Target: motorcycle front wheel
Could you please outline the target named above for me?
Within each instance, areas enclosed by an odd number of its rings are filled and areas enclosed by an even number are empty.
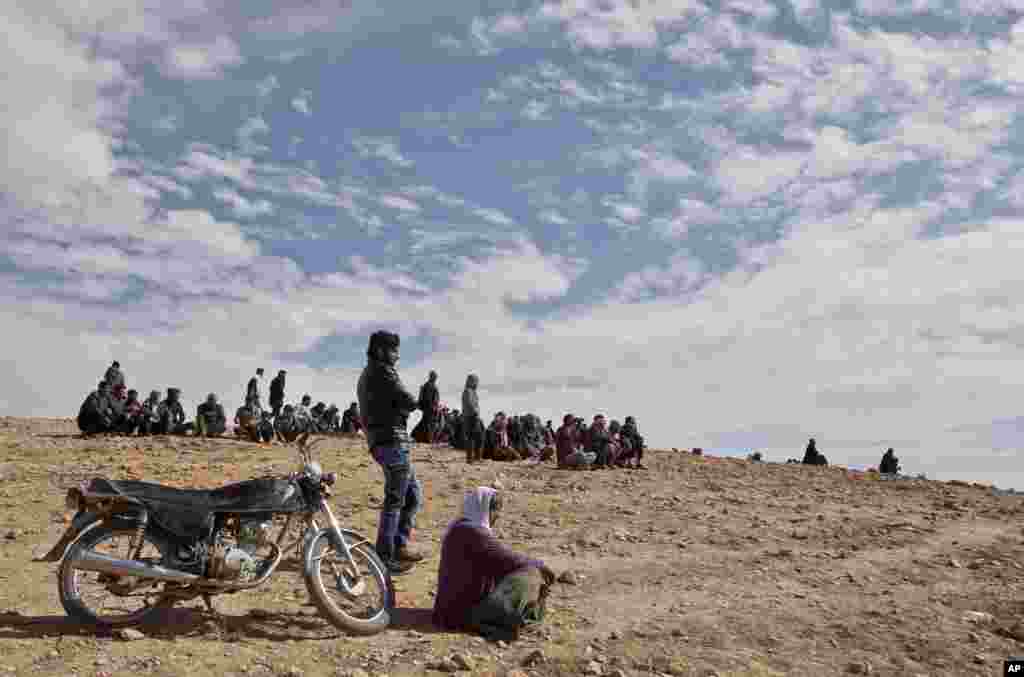
[[[370,635],[381,632],[390,625],[391,610],[394,605],[394,591],[391,579],[384,564],[371,544],[363,542],[350,549],[355,568],[334,544],[330,534],[325,528],[308,540],[304,555],[304,576],[310,596],[320,612],[338,628],[353,634]]]

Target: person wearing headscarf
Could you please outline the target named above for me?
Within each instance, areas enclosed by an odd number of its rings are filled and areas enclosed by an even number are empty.
[[[187,422],[185,413],[180,400],[180,388],[168,388],[165,400],[161,402],[158,408],[159,421],[154,432],[161,435],[183,435],[193,430],[194,422]]]
[[[443,537],[436,595],[432,618],[435,625],[443,629],[476,632],[489,639],[509,641],[515,639],[523,625],[543,620],[545,589],[555,581],[555,574],[543,561],[515,553],[496,538],[492,529],[501,513],[503,497],[492,487],[479,487],[466,493],[460,517],[450,523]]]
[[[417,409],[417,399],[406,389],[395,367],[400,358],[400,338],[397,334],[378,330],[371,335],[367,350],[367,365],[360,376],[357,386],[359,409],[366,432],[369,451],[384,473],[384,496],[377,533],[376,550],[392,575],[405,574],[425,556],[411,545],[410,540],[422,499],[422,491],[410,458],[410,440],[407,429],[409,415]]]
[[[467,463],[476,463],[483,460],[482,451],[483,446],[484,426],[481,417],[478,392],[479,380],[477,374],[469,374],[467,378],[462,397],[463,431],[466,447],[466,457]]]
[[[349,408],[345,410],[342,416],[341,427],[341,432],[347,434],[353,434],[361,430],[361,425],[358,404],[352,401]]]
[[[286,404],[280,414],[274,418],[274,429],[276,437],[281,443],[291,443],[300,438],[308,438],[309,433],[305,431],[301,425],[295,417],[294,406],[290,404]]]

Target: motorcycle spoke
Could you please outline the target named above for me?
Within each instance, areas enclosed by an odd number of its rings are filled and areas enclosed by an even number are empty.
[[[138,588],[116,589],[119,583],[130,585],[132,581],[119,576],[84,570],[74,570],[74,586],[81,603],[100,619],[112,622],[128,618],[154,606],[153,600],[159,597],[160,592],[154,588],[154,582],[136,582]],[[162,556],[156,546],[144,538],[139,558],[132,557],[138,544],[137,537],[123,533],[114,533],[93,546],[92,551],[121,559],[130,559],[151,564],[161,562]]]
[[[362,620],[367,620],[376,616],[386,606],[387,592],[379,582],[383,579],[373,575],[374,564],[361,548],[351,549],[351,555],[356,567],[352,567],[343,554],[336,551],[329,543],[325,543],[325,547],[323,551],[314,556],[315,567],[323,582],[323,587],[329,596],[331,604],[347,616]]]

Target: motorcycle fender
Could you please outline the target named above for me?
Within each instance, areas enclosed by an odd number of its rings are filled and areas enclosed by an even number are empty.
[[[137,527],[140,523],[144,526],[148,521],[148,514],[143,508],[131,513],[125,513],[116,515],[102,514],[80,510],[74,517],[71,524],[54,547],[44,555],[32,560],[38,562],[54,562],[61,561],[69,548],[87,532],[102,523],[115,523],[127,527]]]
[[[329,527],[307,530],[304,538],[303,557],[303,561],[308,564],[312,561],[313,553],[312,546],[321,535],[325,535],[334,546],[338,549],[344,551],[345,549],[342,544],[337,542],[337,538],[333,530]],[[370,543],[370,541],[360,534],[351,530],[341,529],[342,533],[349,550],[363,543]]]
[[[56,562],[62,560],[67,549],[84,534],[100,523],[101,516],[95,513],[80,511],[74,516],[70,525],[61,538],[50,551],[40,557],[32,559],[36,562]]]

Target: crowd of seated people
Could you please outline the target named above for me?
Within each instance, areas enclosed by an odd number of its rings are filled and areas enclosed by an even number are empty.
[[[230,431],[223,404],[215,393],[210,393],[197,407],[194,420],[189,420],[181,400],[181,389],[167,387],[165,396],[153,389],[146,400],[140,401],[136,389],[127,389],[119,362],[114,361],[94,390],[83,400],[76,422],[83,434],[156,435],[191,435],[209,437],[222,436]],[[298,405],[283,404],[285,371],[281,370],[270,386],[271,407],[265,410],[261,403],[260,386],[263,370],[259,369],[247,385],[244,403],[235,411],[233,433],[236,437],[262,443],[295,441],[300,435],[337,433],[356,434],[362,429],[357,403],[353,402],[345,412],[340,412],[338,407],[321,402],[313,406],[311,395],[304,395]]]

